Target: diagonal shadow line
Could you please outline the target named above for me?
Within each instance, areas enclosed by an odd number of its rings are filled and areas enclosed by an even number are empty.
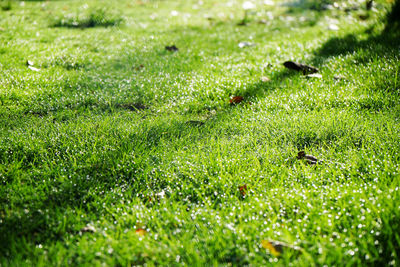
[[[400,44],[400,32],[393,28],[393,29],[381,31],[379,34],[370,34],[367,39],[362,40],[358,39],[356,34],[349,34],[343,37],[334,37],[330,39],[326,42],[318,49],[314,52],[314,56],[311,62],[314,63],[322,63],[326,60],[331,57],[351,54],[360,50],[366,50],[368,53],[368,59],[374,58],[377,53],[380,53],[380,57],[384,54],[399,48]],[[373,29],[367,29],[366,33],[370,32]]]

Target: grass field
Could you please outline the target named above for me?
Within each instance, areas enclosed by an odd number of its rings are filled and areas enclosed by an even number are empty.
[[[239,0],[168,1],[144,0],[80,1],[1,1],[0,8],[0,266],[129,266],[133,265],[244,266],[333,266],[400,265],[400,31],[385,25],[385,17],[393,1],[375,1],[372,10],[366,10],[364,1],[339,1],[331,5],[322,5],[332,1],[253,1],[255,6],[245,11]],[[317,67],[322,77],[309,77],[284,67],[282,63],[289,60]],[[310,165],[295,156],[302,150],[318,158],[320,164]],[[244,97],[242,102],[230,105],[230,99],[236,96]],[[179,51],[168,51],[165,47],[174,45]]]

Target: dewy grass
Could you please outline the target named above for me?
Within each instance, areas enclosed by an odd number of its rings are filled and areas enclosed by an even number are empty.
[[[88,1],[14,1],[11,10],[0,15],[0,249],[0,266],[72,265],[77,266],[186,265],[193,266],[224,265],[332,266],[399,265],[400,235],[400,174],[399,34],[385,24],[385,13],[390,7],[386,1],[375,1],[366,20],[364,3],[341,1],[320,11],[277,1],[255,1],[246,25],[238,25],[243,16],[242,1],[113,1]],[[288,60],[316,66],[323,78],[307,77],[281,65]],[[300,150],[317,158],[319,164],[311,165],[296,156]],[[279,253],[267,245],[279,240],[285,244]],[[228,103],[233,96],[243,96],[243,101],[235,105]],[[176,52],[166,51],[165,46],[178,47]],[[240,42],[249,42],[250,46],[238,47]],[[60,27],[53,27],[50,21],[56,21]]]

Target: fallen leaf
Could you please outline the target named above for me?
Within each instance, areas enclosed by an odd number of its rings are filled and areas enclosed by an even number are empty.
[[[297,157],[297,159],[301,159],[305,160],[305,162],[311,165],[314,165],[318,163],[318,159],[315,157],[311,155],[308,155],[304,152],[306,151],[299,151]]]
[[[85,233],[87,232],[94,233],[96,232],[96,228],[95,230],[94,226],[88,224],[87,226],[83,227],[80,231],[80,232]]]
[[[322,75],[318,73],[312,73],[314,74],[309,74],[305,76],[308,78],[322,78]]]
[[[139,70],[143,69],[144,67],[144,65],[142,64],[139,65],[134,67],[134,69],[138,71]]]
[[[167,51],[176,52],[179,50],[175,45],[171,45],[173,46],[166,46],[165,48]]]
[[[148,233],[147,232],[146,230],[142,228],[139,228],[135,230],[135,234],[139,235],[140,236],[144,236]]]
[[[0,31],[5,31],[5,29],[1,27],[0,26]]]
[[[230,99],[230,104],[233,105],[237,104],[243,101],[245,99],[241,96],[235,96]]]
[[[238,188],[241,195],[241,196],[245,197],[247,192],[247,185],[245,184],[238,187]]]
[[[272,240],[262,240],[261,243],[262,247],[269,250],[269,252],[273,255],[277,257],[284,253],[284,250],[288,250],[297,251],[301,252],[301,248],[296,246],[291,245],[283,242]]]
[[[33,71],[39,71],[41,70],[32,66],[28,66],[29,69]]]
[[[358,16],[360,20],[367,20],[369,17],[369,15],[367,14],[361,14]]]
[[[279,246],[275,247],[271,242],[266,240],[262,240],[261,242],[263,247],[266,249],[268,249],[271,254],[277,257],[281,255],[282,251],[282,248]]]
[[[254,46],[254,44],[249,42],[241,42],[238,44],[239,48],[250,47],[250,46]]]
[[[264,82],[269,82],[270,80],[268,77],[264,76],[262,78],[261,76],[261,81]]]
[[[268,21],[266,19],[262,19],[257,22],[260,24],[268,24]]]
[[[319,72],[320,71],[316,68],[312,66],[306,65],[304,64],[291,61],[287,61],[282,64],[286,67],[286,68],[298,71],[302,71],[304,75],[305,74],[311,74]]]

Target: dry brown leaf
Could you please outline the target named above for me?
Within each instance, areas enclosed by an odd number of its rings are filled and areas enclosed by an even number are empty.
[[[287,61],[282,64],[286,67],[286,68],[298,71],[302,71],[304,75],[305,74],[311,74],[319,72],[320,71],[316,68],[312,66],[307,65],[300,63],[291,61]]]
[[[243,101],[245,99],[241,96],[235,96],[230,99],[230,104],[235,105],[233,104],[237,104]]]
[[[168,51],[173,52],[177,52],[179,49],[174,45],[170,46],[166,46],[165,49]]]
[[[135,68],[133,69],[138,71],[144,68],[144,65],[142,64],[139,65],[134,67]]]
[[[283,242],[272,240],[262,240],[261,243],[262,247],[269,250],[269,252],[273,255],[277,257],[281,255],[285,250],[289,250],[301,252],[301,248],[300,247],[291,245]]]
[[[135,234],[139,235],[140,236],[144,236],[148,233],[147,232],[146,230],[142,228],[139,228],[135,230]]]
[[[318,163],[319,162],[317,158],[311,155],[308,155],[304,152],[306,151],[299,151],[297,157],[297,159],[301,159],[305,160],[305,162],[311,165],[314,165]]]
[[[271,242],[266,240],[262,240],[261,243],[263,248],[268,249],[271,254],[277,257],[281,255],[282,251],[281,247],[275,247]]]
[[[245,184],[238,187],[238,188],[241,195],[241,196],[245,197],[247,193],[247,185]]]

